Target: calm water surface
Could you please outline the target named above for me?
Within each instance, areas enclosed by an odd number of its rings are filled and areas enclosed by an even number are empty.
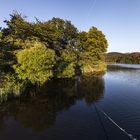
[[[109,65],[106,74],[102,77],[96,77],[85,78],[74,80],[59,80],[51,81],[46,84],[45,88],[39,89],[31,89],[30,94],[34,97],[22,100],[12,101],[0,106],[0,140],[67,140],[111,140],[127,140],[131,139],[121,131],[104,116],[100,111],[101,109],[108,114],[114,121],[128,132],[132,134],[135,138],[140,139],[140,65]],[[37,97],[34,95],[37,91],[42,95]]]

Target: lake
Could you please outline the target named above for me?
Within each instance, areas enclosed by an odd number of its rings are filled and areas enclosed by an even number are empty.
[[[108,69],[106,73],[103,77],[96,77],[80,78],[68,80],[69,79],[62,80],[60,79],[51,81],[47,83],[40,89],[32,88],[30,92],[31,97],[23,99],[10,101],[0,106],[0,140],[68,140],[127,140],[132,139],[125,133],[132,134],[135,139],[140,139],[140,65],[135,65],[115,64],[113,65],[108,65]],[[120,127],[126,130],[124,131],[120,130],[119,127]],[[36,95],[36,91],[40,93],[40,95]],[[117,123],[118,127],[112,122]]]

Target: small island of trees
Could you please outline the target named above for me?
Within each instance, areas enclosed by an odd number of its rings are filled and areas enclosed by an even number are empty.
[[[95,27],[91,27],[88,32],[82,31],[84,32],[79,31],[70,21],[61,19],[55,17],[50,20],[43,22],[36,18],[35,22],[28,22],[25,16],[19,13],[15,12],[10,15],[10,20],[5,20],[6,26],[5,28],[1,28],[0,33],[0,64],[1,78],[5,80],[1,80],[1,96],[8,96],[5,93],[17,95],[21,94],[21,91],[26,84],[38,85],[39,86],[43,84],[47,81],[53,78],[69,78],[73,77],[77,75],[94,75],[103,73],[106,70],[105,57],[108,45],[107,41],[104,34],[99,30]]]

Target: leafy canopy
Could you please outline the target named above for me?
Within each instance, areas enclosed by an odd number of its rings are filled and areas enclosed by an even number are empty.
[[[33,47],[24,49],[24,50],[19,51],[16,55],[17,57],[17,64],[13,66],[15,70],[18,75],[19,79],[26,80],[32,81],[30,82],[34,84],[36,83],[41,84],[43,83],[52,77],[53,77],[52,67],[54,66],[55,62],[55,52],[52,50],[45,47],[46,46],[39,42],[35,42]]]
[[[99,30],[95,27],[91,27],[88,32],[79,32],[75,26],[69,21],[54,17],[50,20],[42,22],[37,19],[35,22],[28,22],[25,16],[16,12],[10,15],[10,20],[4,20],[7,26],[1,30],[1,35],[0,47],[4,53],[9,55],[3,55],[8,57],[8,61],[7,62],[10,67],[14,67],[14,72],[18,75],[19,79],[25,80],[29,80],[33,84],[37,83],[41,84],[52,77],[59,78],[67,78],[72,77],[78,73],[83,74],[93,74],[97,73],[104,72],[106,67],[105,62],[105,55],[107,50],[108,44],[104,34]]]

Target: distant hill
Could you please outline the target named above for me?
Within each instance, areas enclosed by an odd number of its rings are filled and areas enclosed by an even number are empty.
[[[106,61],[106,62],[111,63],[119,63],[134,64],[140,64],[140,52],[126,53],[114,52],[110,52],[107,54]]]

